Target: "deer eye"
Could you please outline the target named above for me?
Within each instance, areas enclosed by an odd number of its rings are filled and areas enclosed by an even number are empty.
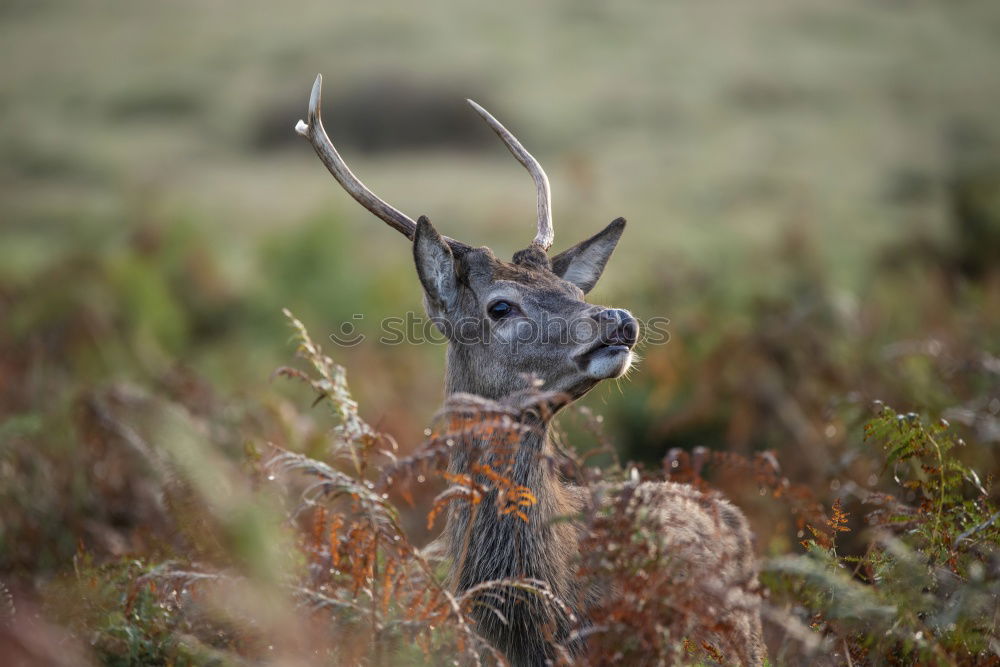
[[[513,313],[515,309],[513,305],[506,301],[500,300],[490,305],[487,310],[490,317],[495,320],[501,319]]]

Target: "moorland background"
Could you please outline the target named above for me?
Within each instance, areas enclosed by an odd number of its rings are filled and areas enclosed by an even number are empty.
[[[600,387],[584,400],[622,457],[656,469],[673,448],[773,454],[786,478],[809,488],[827,509],[839,497],[851,518],[842,551],[865,552],[864,492],[893,482],[879,450],[861,432],[876,399],[932,422],[943,417],[966,443],[955,455],[986,481],[1000,473],[1000,8],[995,2],[765,0],[757,2],[456,2],[299,3],[283,8],[262,1],[168,2],[8,0],[0,6],[0,563],[0,581],[20,608],[43,609],[54,633],[74,624],[51,610],[54,584],[79,575],[82,565],[136,560],[143,568],[174,555],[157,534],[156,484],[118,452],[100,407],[111,402],[127,417],[129,396],[155,397],[213,424],[203,446],[222,461],[241,466],[246,448],[274,442],[318,456],[329,422],[302,388],[270,378],[293,352],[282,307],[290,308],[346,372],[363,418],[411,454],[442,401],[443,346],[377,343],[379,319],[420,311],[420,295],[406,242],[343,195],[294,128],[316,73],[323,72],[326,128],[362,181],[413,217],[426,213],[443,233],[508,255],[531,239],[535,198],[530,180],[463,101],[475,98],[509,126],[544,164],[553,186],[557,250],[624,216],[630,224],[592,300],[629,308],[641,318],[669,317],[670,342],[641,349],[642,363],[629,380]],[[802,552],[803,525],[750,478],[720,470],[704,474],[747,510],[764,557]],[[81,656],[139,661],[118,644],[89,641],[128,616],[111,595],[74,630]],[[429,485],[401,508],[415,544],[429,540],[424,518],[436,487]],[[326,340],[344,321],[358,321],[366,342],[344,349]],[[567,439],[583,450],[595,445],[580,417],[566,415]]]

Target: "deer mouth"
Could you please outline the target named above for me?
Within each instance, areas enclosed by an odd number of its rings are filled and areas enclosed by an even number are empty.
[[[587,375],[596,380],[621,377],[632,363],[631,346],[616,342],[601,342],[577,357],[577,362],[581,370]]]
[[[578,356],[578,360],[584,361],[588,358],[600,354],[616,354],[631,351],[632,346],[618,337],[613,335],[608,339],[600,341],[590,348]]]
[[[628,345],[621,343],[600,343],[580,356],[587,357],[603,353],[610,354],[614,354],[631,351]]]

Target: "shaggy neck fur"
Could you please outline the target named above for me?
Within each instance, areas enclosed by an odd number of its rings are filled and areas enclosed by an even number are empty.
[[[576,514],[580,508],[579,497],[560,478],[554,466],[547,422],[535,419],[530,432],[514,445],[486,437],[463,442],[453,455],[450,464],[452,473],[473,474],[482,485],[491,484],[473,468],[477,464],[488,465],[516,485],[527,487],[536,497],[538,503],[523,509],[528,521],[513,514],[501,515],[496,489],[492,491],[476,506],[464,501],[453,504],[447,529],[449,551],[455,565],[453,584],[459,592],[483,583],[510,578],[526,578],[545,582],[556,596],[574,606],[580,596],[570,571],[573,554],[559,550],[576,544],[575,535],[561,535],[562,532],[575,533],[577,529],[570,523],[554,519]],[[551,610],[537,593],[500,585],[481,597],[481,602],[494,608],[500,615],[480,604],[473,613],[480,633],[505,654],[513,665],[544,664],[545,658],[554,659],[551,642],[564,640],[570,623],[566,616]]]

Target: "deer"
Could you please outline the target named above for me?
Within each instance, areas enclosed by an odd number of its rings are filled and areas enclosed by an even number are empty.
[[[549,179],[539,163],[507,128],[477,102],[467,100],[534,180],[537,198],[537,234],[527,247],[514,253],[511,262],[501,260],[487,247],[475,247],[440,234],[425,215],[415,221],[373,193],[352,173],[328,136],[321,120],[322,75],[317,76],[311,92],[306,119],[297,122],[295,132],[306,138],[337,183],[365,209],[405,236],[411,244],[425,311],[447,338],[445,396],[456,400],[466,397],[515,405],[537,386],[559,401],[547,402],[551,409],[525,409],[531,428],[522,429],[505,474],[535,497],[529,522],[487,511],[476,511],[469,502],[449,504],[447,522],[441,538],[451,562],[450,582],[458,593],[495,581],[521,577],[541,582],[570,608],[560,615],[519,595],[492,595],[489,604],[473,610],[478,632],[513,665],[541,665],[582,654],[583,641],[572,636],[572,618],[586,618],[588,606],[614,591],[586,590],[573,574],[583,530],[580,521],[557,521],[559,517],[580,516],[588,502],[587,493],[552,466],[540,463],[556,456],[550,426],[558,410],[584,396],[602,381],[622,377],[632,366],[640,333],[638,321],[628,310],[589,304],[584,296],[594,288],[625,229],[626,221],[619,217],[592,236],[550,257],[548,252],[555,239]],[[672,482],[636,482],[632,489],[632,501],[650,508],[664,543],[683,563],[687,577],[723,601],[718,614],[730,631],[728,642],[740,663],[758,665],[765,659],[753,539],[745,515],[725,498]],[[492,444],[488,435],[452,450],[448,464],[452,474],[475,474],[474,464]]]

